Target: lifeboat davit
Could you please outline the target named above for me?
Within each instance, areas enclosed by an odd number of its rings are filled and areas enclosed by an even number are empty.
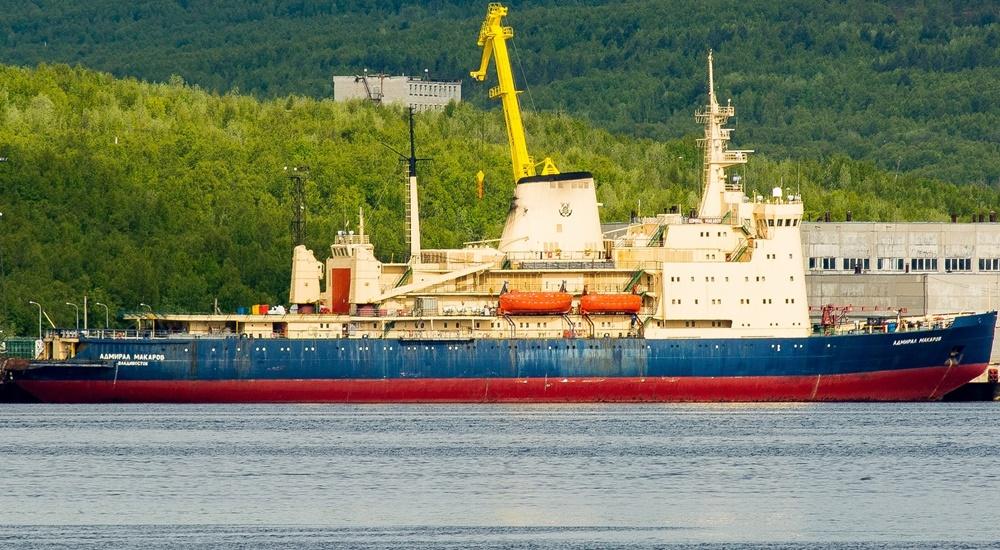
[[[621,294],[588,294],[581,297],[580,304],[580,312],[586,314],[635,314],[640,311],[642,303],[642,296],[635,294],[619,293]]]
[[[563,314],[569,312],[572,304],[572,296],[565,292],[519,292],[513,291],[501,295],[499,301],[500,312],[506,314]]]

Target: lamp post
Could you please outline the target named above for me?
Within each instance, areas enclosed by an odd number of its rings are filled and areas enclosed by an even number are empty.
[[[66,302],[66,305],[74,307],[75,311],[75,317],[76,331],[79,331],[79,307],[76,303]]]
[[[27,303],[35,305],[38,307],[39,314],[38,315],[38,327],[39,339],[42,339],[42,306],[38,302],[30,301]]]
[[[105,329],[109,329],[109,309],[107,305],[97,302],[99,303],[95,303],[95,306],[99,306],[104,308],[105,310],[106,316]]]

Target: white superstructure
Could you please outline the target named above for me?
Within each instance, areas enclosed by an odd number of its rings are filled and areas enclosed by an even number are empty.
[[[516,184],[501,239],[472,243],[461,249],[421,249],[415,173],[410,175],[407,188],[412,202],[407,225],[412,257],[405,263],[380,263],[364,231],[338,235],[322,268],[307,249],[296,249],[293,265],[293,302],[316,314],[272,316],[182,316],[192,331],[251,331],[255,337],[267,337],[269,325],[277,335],[301,337],[349,336],[422,338],[595,337],[642,336],[648,338],[805,337],[810,331],[800,232],[803,209],[800,200],[776,186],[768,196],[747,197],[738,178],[728,178],[726,168],[747,162],[749,151],[728,150],[731,130],[723,126],[734,113],[733,105],[720,106],[716,100],[710,53],[708,105],[696,115],[705,126],[703,195],[696,215],[666,214],[640,220],[607,234],[601,233],[594,178],[586,171],[524,176]],[[530,301],[537,292],[565,292],[573,297],[569,311],[537,312],[531,315],[507,314],[498,308],[499,297],[509,290]],[[587,294],[609,297],[632,294],[642,297],[639,311],[598,313],[582,311],[580,301]]]

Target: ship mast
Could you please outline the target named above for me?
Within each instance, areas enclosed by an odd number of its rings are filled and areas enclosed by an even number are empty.
[[[731,138],[732,129],[722,127],[736,112],[730,102],[725,107],[718,105],[714,87],[713,57],[711,49],[708,54],[708,105],[696,113],[696,120],[705,124],[704,138],[698,140],[699,145],[704,148],[703,192],[698,212],[700,218],[716,218],[724,216],[728,208],[724,199],[724,191],[742,191],[738,184],[734,184],[732,189],[727,189],[725,168],[746,163],[748,159],[747,155],[752,150],[728,150],[728,143]]]
[[[469,74],[478,81],[485,81],[491,56],[495,59],[498,81],[498,85],[489,90],[490,99],[500,97],[503,107],[515,182],[522,178],[536,175],[534,158],[528,155],[523,124],[516,89],[506,44],[507,39],[513,39],[513,28],[502,26],[502,18],[508,14],[508,8],[498,3],[489,3],[486,18],[482,24],[477,43],[482,49],[481,65],[479,69]],[[546,157],[543,161],[542,175],[558,174],[559,172],[551,158]]]
[[[385,147],[397,154],[401,160],[407,164],[408,189],[406,197],[407,201],[405,224],[407,228],[406,239],[410,246],[410,263],[420,263],[421,243],[419,213],[417,178],[417,162],[432,160],[431,158],[416,158],[414,122],[414,108],[410,107],[408,111],[409,137],[409,155],[404,155],[387,144],[383,143]]]
[[[408,222],[408,238],[410,246],[410,264],[420,263],[421,241],[417,183],[417,162],[424,159],[417,159],[415,149],[414,118],[414,108],[409,107],[409,137],[410,153],[407,159],[408,169],[408,197],[409,207],[407,212]]]
[[[303,176],[308,171],[308,167],[293,167],[288,177],[293,182],[293,194],[294,198],[293,213],[293,218],[291,223],[293,247],[305,244],[306,221],[305,214],[305,196],[303,180]]]

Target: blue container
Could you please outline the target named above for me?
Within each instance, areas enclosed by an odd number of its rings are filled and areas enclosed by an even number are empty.
[[[236,313],[240,315],[244,315],[248,314],[248,308],[244,306],[241,306],[236,308]]]

